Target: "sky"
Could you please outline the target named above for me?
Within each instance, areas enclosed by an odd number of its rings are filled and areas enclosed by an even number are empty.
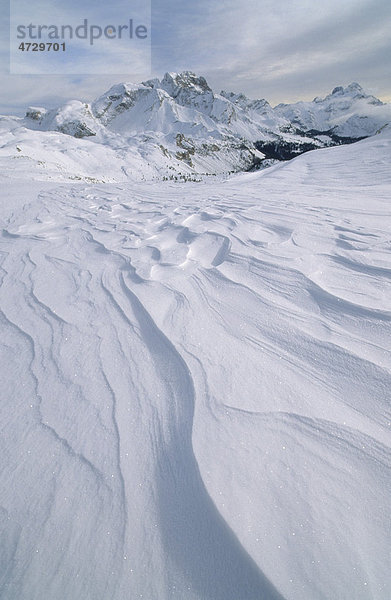
[[[121,81],[139,82],[152,77],[162,77],[166,71],[190,70],[204,76],[215,91],[225,90],[244,93],[251,98],[265,98],[274,105],[280,102],[293,102],[326,95],[337,85],[346,85],[355,81],[384,101],[391,101],[391,2],[387,0],[229,0],[152,0],[150,34],[151,60],[135,61],[128,67],[116,59],[113,43],[102,41],[95,59],[103,68],[89,68],[89,55],[83,68],[88,74],[65,74],[65,68],[58,67],[55,74],[38,75],[10,73],[9,0],[0,0],[2,19],[0,29],[0,114],[22,114],[29,105],[52,107],[71,99],[90,101],[100,95],[112,85]],[[79,18],[93,14],[97,22],[122,22],[125,15],[134,10],[134,2],[148,3],[143,0],[113,0],[108,5],[94,0],[35,0],[30,6],[37,11],[36,18],[47,24],[51,9],[61,7],[64,19]],[[13,12],[21,20],[26,0],[11,0]],[[42,15],[37,13],[40,2]],[[39,60],[30,55],[29,60]]]

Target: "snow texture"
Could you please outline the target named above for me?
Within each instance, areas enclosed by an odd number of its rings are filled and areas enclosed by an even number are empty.
[[[35,165],[25,157],[19,161],[2,150],[0,282],[2,413],[0,511],[1,518],[0,591],[1,600],[169,600],[389,600],[391,593],[389,560],[390,536],[391,242],[390,200],[391,182],[391,130],[386,128],[381,134],[351,145],[317,150],[266,170],[196,183],[134,182],[119,178],[111,183],[34,181]],[[83,154],[89,173],[113,166],[110,147],[101,158],[98,144],[53,132],[24,131],[26,148],[37,134],[46,142],[36,147],[49,158],[52,144],[70,172]],[[8,122],[4,135],[11,141],[15,133]],[[167,77],[165,85],[172,94],[176,89]],[[211,93],[200,81],[200,94]]]

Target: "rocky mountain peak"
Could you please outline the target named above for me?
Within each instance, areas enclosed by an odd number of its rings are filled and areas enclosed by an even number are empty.
[[[212,91],[204,77],[198,76],[194,73],[190,71],[186,71],[179,73],[175,73],[167,72],[164,76],[161,82],[161,87],[172,95],[180,89],[190,89],[198,93],[210,92]]]
[[[330,95],[333,96],[351,95],[358,96],[356,95],[361,95],[364,97],[368,96],[366,95],[362,87],[356,82],[352,82],[352,83],[345,87],[345,88],[342,86],[338,86],[333,89]]]
[[[300,101],[294,104],[281,104],[274,108],[265,100],[252,100],[242,93],[225,92],[213,93],[205,78],[189,71],[178,73],[166,73],[162,79],[151,79],[138,84],[122,83],[115,85],[90,104],[74,101],[67,102],[64,106],[49,111],[39,108],[29,109],[23,123],[28,129],[60,132],[76,138],[87,138],[91,142],[122,149],[126,148],[147,158],[148,165],[165,163],[167,169],[182,172],[217,173],[251,168],[268,160],[286,160],[302,152],[316,148],[355,140],[375,133],[391,121],[391,107],[368,95],[358,83],[352,83],[346,87],[338,86],[325,98],[317,97],[311,102]]]

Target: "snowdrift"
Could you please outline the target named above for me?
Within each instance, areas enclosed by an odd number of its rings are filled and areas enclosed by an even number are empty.
[[[3,180],[1,199],[1,347],[2,413],[0,511],[2,526],[0,593],[2,600],[133,600],[137,598],[203,600],[388,600],[391,596],[389,557],[391,333],[390,197],[391,183],[391,137],[389,131],[349,146],[319,150],[261,172],[232,177],[226,181],[179,184],[114,182],[104,184],[33,182],[23,170]]]

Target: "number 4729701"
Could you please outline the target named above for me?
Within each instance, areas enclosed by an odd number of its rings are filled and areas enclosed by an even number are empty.
[[[43,42],[39,43],[23,42],[19,45],[18,49],[22,51],[42,52],[43,51],[54,51],[56,52],[61,51],[65,51],[66,47],[65,42],[61,43],[45,43]]]

